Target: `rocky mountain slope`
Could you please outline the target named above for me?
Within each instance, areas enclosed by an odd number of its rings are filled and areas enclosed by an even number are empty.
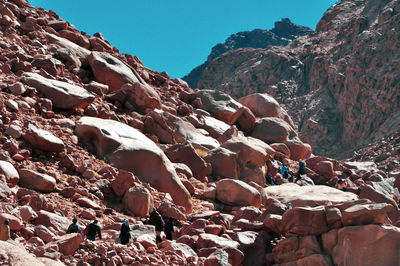
[[[0,224],[9,219],[12,239],[0,242],[0,260],[2,265],[270,265],[279,264],[302,265],[395,265],[400,259],[399,207],[391,194],[394,188],[400,189],[399,152],[398,136],[394,135],[355,154],[353,160],[339,161],[327,157],[313,156],[311,147],[301,141],[292,119],[274,98],[266,94],[252,94],[238,101],[221,91],[209,90],[191,90],[184,81],[147,69],[136,56],[119,53],[99,32],[91,36],[79,31],[52,11],[34,8],[24,0],[0,1]],[[173,239],[156,243],[155,227],[146,223],[152,208],[157,209],[164,218],[175,217],[176,225]],[[102,238],[95,241],[85,240],[80,233],[65,234],[74,216],[82,227],[97,218],[102,229]],[[295,174],[298,170],[299,160],[304,160],[307,166],[301,179],[285,179],[277,172],[284,163]],[[132,238],[126,246],[119,244],[120,225],[125,219],[129,220]],[[348,185],[346,192],[335,188],[338,178],[343,178]],[[274,178],[276,185],[265,184],[267,174]]]
[[[275,22],[274,28],[270,30],[257,29],[252,31],[239,32],[228,37],[224,43],[219,43],[213,47],[210,54],[205,62],[199,66],[195,68],[187,75],[183,78],[191,88],[197,88],[198,81],[201,79],[201,74],[214,59],[228,51],[235,50],[241,48],[266,48],[270,45],[275,46],[286,46],[291,41],[298,37],[314,32],[309,28],[293,24],[288,18],[284,18],[280,21]]]
[[[319,22],[315,33],[299,38],[286,47],[272,47],[264,49],[239,49],[225,53],[210,63],[199,84],[199,89],[215,89],[223,91],[238,99],[246,95],[256,92],[269,93],[288,111],[297,127],[303,140],[311,144],[316,154],[334,156],[338,158],[348,157],[357,148],[399,131],[399,110],[400,94],[397,70],[400,52],[399,32],[400,22],[400,1],[386,1],[366,0],[364,1],[341,1],[327,11]]]

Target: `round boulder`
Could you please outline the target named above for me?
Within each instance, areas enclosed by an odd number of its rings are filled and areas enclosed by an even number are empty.
[[[222,179],[216,183],[216,198],[223,203],[235,206],[251,206],[260,207],[261,203],[261,196],[259,192],[254,188],[242,181],[238,180],[226,179]]]

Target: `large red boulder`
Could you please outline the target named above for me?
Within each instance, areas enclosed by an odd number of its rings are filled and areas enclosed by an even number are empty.
[[[196,94],[201,100],[202,105],[203,109],[209,112],[216,118],[230,125],[234,124],[241,115],[244,109],[242,105],[236,101],[231,97],[223,92],[219,91],[209,90],[199,90]]]
[[[0,161],[0,174],[2,174],[5,176],[6,180],[7,183],[11,185],[16,185],[19,181],[19,175],[17,171],[14,166],[10,163],[6,161]]]
[[[281,229],[284,234],[290,233],[300,235],[318,235],[324,233],[328,231],[328,229],[325,210],[323,206],[311,208],[309,207],[297,207],[287,211],[282,215]]]
[[[51,79],[46,78],[36,73],[30,73],[26,72],[23,75],[21,80],[28,85],[35,88],[42,93],[51,100],[54,107],[62,109],[84,108],[94,101],[95,96],[90,93],[83,88],[69,83]]]
[[[172,162],[178,163],[182,163],[188,166],[193,173],[194,177],[201,181],[205,181],[205,178],[208,173],[209,169],[206,162],[196,152],[193,146],[189,142],[184,144],[177,144],[170,147],[164,151],[165,153]]]
[[[8,265],[24,265],[37,266],[41,266],[45,265],[40,261],[40,259],[27,252],[22,246],[15,244],[12,242],[0,241],[0,253],[2,257],[2,262],[6,263],[6,261]],[[58,265],[55,262],[54,265]]]
[[[226,247],[238,248],[240,244],[236,241],[235,241],[222,237],[211,234],[203,233],[199,235],[199,238],[196,247],[198,248],[196,249],[215,247],[221,248]]]
[[[254,137],[262,140],[268,143],[283,142],[289,138],[287,137],[294,137],[296,134],[289,124],[282,119],[273,117],[263,118],[258,121],[255,126],[251,134]]]
[[[185,207],[186,212],[190,212],[192,208],[191,198],[189,193],[180,180],[171,162],[157,145],[138,130],[127,125],[116,121],[90,117],[82,117],[78,122],[76,126],[76,133],[85,141],[95,146],[99,156],[106,156],[115,167],[130,171],[141,180],[148,183],[155,188],[161,191],[170,193],[176,204]]]
[[[298,161],[309,158],[311,155],[312,150],[310,145],[306,143],[304,143],[297,138],[292,138],[294,139],[289,139],[283,142],[289,148],[290,152],[290,159],[297,161]]]
[[[34,171],[29,169],[24,168],[19,170],[20,179],[19,184],[21,186],[42,192],[51,192],[55,190],[56,186],[56,179],[51,176]]]
[[[19,231],[21,229],[22,225],[22,221],[18,218],[13,215],[6,213],[0,213],[0,225],[3,225],[5,220],[9,220],[9,225],[11,230],[15,231]]]
[[[134,185],[126,191],[122,200],[125,207],[129,211],[136,216],[141,217],[147,217],[153,209],[154,203],[153,197],[149,191],[144,187],[140,185]]]
[[[38,128],[32,124],[29,124],[28,128],[26,132],[23,136],[24,140],[28,142],[35,148],[40,149],[46,151],[55,152],[59,152],[64,150],[65,146],[62,140],[58,138],[49,132]]]
[[[220,201],[226,204],[236,206],[251,206],[260,207],[261,203],[261,195],[256,189],[242,181],[238,180],[228,179],[222,179],[216,183],[216,198]]]
[[[81,234],[79,233],[70,233],[72,234],[67,234],[63,236],[62,236],[55,241],[49,243],[43,248],[49,247],[55,244],[56,245],[58,246],[59,252],[60,252],[66,256],[68,256],[73,255],[75,251],[79,248],[80,244],[83,242],[83,238]]]
[[[66,232],[68,228],[71,223],[71,221],[65,217],[61,216],[57,214],[42,210],[40,210],[37,214],[38,214],[38,216],[35,220],[35,224],[38,225],[43,225],[47,227],[52,227],[57,231],[62,232]]]
[[[377,204],[358,204],[350,207],[342,211],[342,221],[343,225],[347,226],[352,225],[377,224],[384,224],[387,218],[387,213],[394,211],[395,208],[391,205],[386,203],[381,203]]]
[[[111,185],[114,192],[118,197],[123,197],[126,191],[135,183],[135,179],[134,175],[130,172],[121,169]]]
[[[144,85],[146,85],[140,76],[134,70],[130,68],[124,63],[115,57],[108,53],[102,52],[93,52],[87,57],[97,82],[108,85],[111,92],[119,90],[124,84],[129,83],[133,84],[137,83],[141,83]]]

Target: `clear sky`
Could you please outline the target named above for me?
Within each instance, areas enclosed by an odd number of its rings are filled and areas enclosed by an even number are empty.
[[[55,11],[62,18],[73,24],[78,30],[86,32],[91,35],[100,31],[110,43],[119,49],[120,53],[127,53],[138,56],[143,62],[145,66],[160,72],[165,71],[172,77],[182,77],[190,72],[194,68],[205,61],[213,46],[224,41],[232,34],[242,31],[257,29],[273,29],[274,22],[284,18],[290,18],[293,23],[314,28],[324,13],[337,0],[200,0],[95,0],[28,0],[33,6]]]

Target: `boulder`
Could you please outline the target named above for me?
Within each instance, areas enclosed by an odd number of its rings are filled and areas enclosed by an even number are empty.
[[[0,213],[0,225],[3,225],[5,220],[9,220],[9,222],[10,230],[14,231],[18,231],[21,229],[22,225],[22,221],[18,218],[13,215],[6,213]]]
[[[241,115],[244,109],[243,106],[228,95],[223,92],[219,91],[209,90],[199,90],[196,94],[201,100],[203,109],[209,112],[216,118],[230,125],[234,124]]]
[[[261,203],[261,196],[259,192],[254,188],[242,181],[238,180],[227,179],[223,179],[216,183],[216,198],[220,201],[226,204],[236,206],[251,206],[260,207]]]
[[[45,226],[43,225],[39,225],[35,226],[34,234],[38,236],[46,243],[48,243],[56,239],[57,237],[56,235]]]
[[[202,116],[202,119],[204,123],[202,127],[204,129],[210,134],[210,136],[216,139],[217,139],[224,134],[224,132],[228,130],[230,127],[229,125],[222,121],[214,118],[210,116]]]
[[[140,185],[135,185],[128,189],[124,196],[122,201],[124,205],[124,207],[136,216],[141,217],[147,217],[153,209],[154,205],[154,201],[152,196],[150,192],[144,187]]]
[[[74,252],[78,249],[80,245],[83,241],[83,236],[79,233],[70,233],[72,234],[67,234],[58,238],[57,240],[49,243],[45,246],[44,245],[44,249],[53,245],[57,245],[60,252],[66,256],[70,256],[74,254]]]
[[[281,234],[281,229],[282,217],[281,215],[273,214],[269,214],[264,218],[263,222],[265,227],[271,231],[279,235]]]
[[[155,226],[151,225],[146,225],[136,224],[131,227],[131,231],[130,231],[132,239],[135,241],[140,242],[145,240],[155,244],[156,243],[156,239]]]
[[[334,171],[332,162],[328,161],[321,161],[317,163],[315,168],[314,171],[319,174],[328,179],[332,178],[334,175]]]
[[[238,102],[249,108],[256,117],[264,118],[265,117],[274,117],[279,118],[286,121],[294,129],[293,123],[290,118],[287,114],[285,110],[283,110],[277,101],[271,96],[265,93],[255,93],[246,96],[239,99]]]
[[[56,180],[52,177],[48,175],[37,172],[29,169],[24,168],[19,170],[20,179],[19,181],[19,185],[28,188],[42,192],[51,192],[55,190],[56,186]]]
[[[59,152],[64,150],[65,146],[65,145],[62,140],[54,136],[54,135],[47,131],[40,129],[39,129],[32,124],[29,124],[26,132],[23,137],[25,141],[29,142],[34,148],[40,149],[45,151],[54,152]]]
[[[97,210],[101,209],[100,205],[99,205],[93,201],[85,197],[79,197],[81,198],[77,198],[76,201],[77,202],[79,206],[86,208],[94,209]]]
[[[221,249],[217,249],[208,256],[204,261],[204,266],[218,266],[229,265],[229,256],[227,252]]]
[[[220,147],[213,150],[203,159],[212,165],[212,174],[219,177],[226,178],[235,179],[239,179],[240,175],[240,167],[237,153],[232,152],[226,148]]]
[[[87,106],[93,101],[95,97],[83,88],[72,84],[56,80],[48,79],[36,73],[29,73],[25,72],[21,79],[24,83],[30,86],[35,88],[51,100],[54,107],[62,109],[84,108]]]
[[[135,183],[135,179],[134,175],[130,172],[121,169],[111,185],[114,192],[118,197],[123,197],[126,191]]]
[[[0,199],[4,200],[9,198],[8,197],[12,194],[12,192],[8,185],[2,181],[0,181]]]
[[[7,259],[9,265],[22,265],[39,266],[43,266],[46,265],[42,263],[39,259],[27,252],[24,248],[19,245],[15,244],[12,242],[0,241],[0,253],[3,259]],[[58,265],[55,262],[54,265]]]
[[[28,205],[24,205],[26,206],[21,206],[19,210],[21,219],[24,221],[31,221],[37,218],[37,213]]]
[[[165,248],[162,249],[165,250],[170,250],[176,252],[180,251],[183,255],[185,258],[192,257],[197,257],[197,255],[195,251],[189,246],[183,243],[177,243],[173,242]]]
[[[156,144],[139,131],[125,124],[116,121],[90,117],[82,117],[78,122],[76,126],[76,133],[85,141],[93,145],[96,149],[99,156],[106,156],[115,167],[130,171],[141,180],[148,183],[155,188],[161,191],[170,193],[175,203],[185,207],[186,211],[190,213],[192,206],[190,194],[184,186],[177,175],[175,169],[170,161]]]
[[[158,94],[155,89],[146,84],[139,83],[138,81],[134,83],[127,83],[121,86],[119,90],[113,92],[107,95],[107,98],[113,100],[117,100],[125,105],[129,104],[137,110],[143,113],[147,109],[152,109],[161,108],[161,100]]]
[[[311,147],[309,144],[301,142],[298,138],[292,138],[294,139],[289,139],[283,142],[289,149],[291,154],[290,159],[297,161],[303,160],[309,158],[311,155]]]
[[[250,135],[253,130],[256,123],[256,118],[249,108],[245,107],[243,107],[243,111],[241,115],[236,122],[236,124],[240,129]]]
[[[350,207],[342,211],[342,224],[346,226],[353,225],[377,224],[384,224],[387,218],[387,213],[394,211],[394,207],[392,205],[385,203],[380,203],[378,204],[358,204]]]
[[[400,258],[400,228],[392,226],[368,225],[362,226],[347,226],[338,230],[337,235],[337,241],[334,247],[331,255],[334,265],[398,265]]]
[[[318,235],[324,233],[328,231],[328,229],[325,210],[323,206],[322,206],[312,208],[310,207],[297,207],[287,211],[282,215],[281,229],[284,234],[309,235]]]
[[[291,128],[289,124],[282,119],[273,117],[263,118],[258,121],[255,126],[251,134],[252,136],[268,143],[280,142],[284,142],[288,137],[292,137],[296,136],[295,131]]]
[[[192,172],[195,178],[201,181],[204,181],[209,169],[206,162],[197,154],[193,146],[189,142],[184,144],[177,144],[170,147],[164,151],[168,158],[173,162],[178,163],[182,163],[188,166]]]
[[[273,186],[265,187],[262,191],[263,199],[275,199],[282,203],[286,205],[290,202],[294,206],[315,206],[316,204],[323,205],[328,201],[330,201],[334,204],[341,203],[348,201],[357,200],[358,196],[350,192],[344,192],[340,190],[330,187],[322,185],[310,186],[300,186],[296,184],[292,183],[287,183],[277,186]]]
[[[13,186],[19,183],[19,178],[20,178],[18,173],[14,166],[10,163],[6,161],[1,161],[0,159],[0,174],[2,174],[5,176],[6,180],[7,183]]]
[[[36,226],[37,225],[43,225],[46,227],[53,227],[56,231],[61,232],[66,232],[68,228],[71,223],[67,218],[60,215],[43,210],[41,210],[37,212],[38,216],[35,221]]]
[[[108,53],[102,52],[92,52],[87,58],[91,67],[97,82],[108,85],[110,92],[116,91],[120,89],[124,84],[129,83],[133,84],[140,83],[145,86],[148,87],[148,86],[136,72],[121,61]]]
[[[203,233],[199,235],[199,238],[197,244],[197,249],[215,247],[220,248],[227,247],[238,248],[240,244],[236,241],[235,241],[222,237],[211,234]]]
[[[87,64],[87,60],[86,57],[90,55],[91,52],[87,49],[76,44],[62,37],[49,33],[44,33],[44,34],[47,39],[49,44],[55,44],[60,47],[64,49],[66,51],[65,54],[67,54],[71,57],[76,58],[83,64]],[[78,68],[81,65],[77,65]]]

